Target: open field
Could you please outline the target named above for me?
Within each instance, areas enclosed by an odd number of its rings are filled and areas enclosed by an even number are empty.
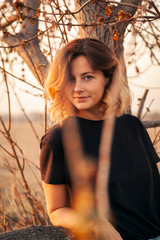
[[[26,161],[25,166],[25,172],[27,180],[33,185],[34,183],[31,171],[29,166],[31,166],[35,172],[36,175],[39,180],[40,176],[38,168],[39,168],[39,145],[40,139],[43,133],[43,127],[41,123],[37,122],[37,121],[32,123],[36,131],[37,135],[39,139],[36,138],[34,133],[30,126],[27,122],[19,121],[17,122],[13,122],[11,128],[11,134],[12,138],[22,150]],[[13,168],[15,167],[15,172],[17,168],[15,162],[15,160],[10,156],[6,154],[4,157],[1,151],[0,154],[0,177],[4,179],[5,179],[4,184],[12,178],[12,174],[10,173],[9,172],[7,167],[6,166],[5,157],[7,157],[7,159]],[[11,151],[11,148],[7,140],[0,133],[0,144],[9,151]],[[22,155],[19,150],[17,152],[20,157],[20,158],[22,162]]]
[[[32,123],[37,135],[36,137],[31,127],[26,121],[13,121],[11,127],[11,136],[17,145],[21,150],[15,147],[21,165],[24,169],[24,174],[25,178],[34,197],[40,200],[44,207],[45,205],[45,201],[42,189],[40,177],[39,164],[39,155],[40,151],[39,146],[40,139],[43,133],[43,126],[42,121],[33,121]],[[20,202],[17,202],[18,191],[20,194],[20,196],[24,202],[23,203],[29,213],[31,209],[25,201],[25,198],[24,184],[20,175],[17,165],[16,160],[6,152],[0,149],[0,197],[1,195],[0,204],[0,213],[5,212],[5,214],[13,218],[18,219],[23,211]],[[10,145],[1,133],[0,136],[0,143],[8,152],[12,153]],[[0,220],[0,231],[4,229],[1,226],[1,217]],[[18,207],[19,205],[21,209],[19,211]],[[24,226],[26,224],[24,220]],[[13,169],[13,173],[11,172]],[[14,221],[13,226],[14,228]]]

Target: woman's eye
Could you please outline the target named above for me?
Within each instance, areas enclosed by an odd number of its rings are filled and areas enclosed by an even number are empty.
[[[92,76],[89,75],[85,76],[85,79],[90,80],[94,77]]]
[[[71,82],[75,81],[75,78],[71,77],[69,79],[70,83]]]

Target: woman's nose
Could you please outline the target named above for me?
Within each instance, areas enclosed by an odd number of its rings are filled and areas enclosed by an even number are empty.
[[[75,84],[74,91],[77,92],[83,91],[83,86],[81,85],[83,85],[81,81],[82,80],[77,79],[75,82]]]

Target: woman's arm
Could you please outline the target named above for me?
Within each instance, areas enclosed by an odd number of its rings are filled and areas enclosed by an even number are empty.
[[[57,226],[61,226],[66,228],[68,229],[72,229],[72,230],[77,227],[81,220],[80,217],[76,211],[69,207],[69,202],[70,202],[68,190],[66,185],[58,185],[48,184],[42,181],[42,184],[44,191],[46,199],[47,206],[47,210],[51,221],[53,225]]]
[[[106,219],[102,221],[96,221],[93,225],[91,222],[87,222],[79,213],[70,207],[69,206],[69,201],[70,203],[68,189],[66,185],[56,185],[44,183],[42,180],[42,184],[44,191],[46,199],[47,206],[47,210],[51,221],[54,226],[61,226],[68,229],[73,231],[77,231],[78,228],[83,228],[83,232],[91,230],[96,233],[97,237],[102,233],[103,237],[105,235],[107,240],[122,240],[121,236],[120,235],[115,229]]]
[[[94,233],[95,231],[96,239],[113,240],[123,240],[120,234],[112,225],[107,219],[100,219],[95,223],[94,224],[93,229]]]

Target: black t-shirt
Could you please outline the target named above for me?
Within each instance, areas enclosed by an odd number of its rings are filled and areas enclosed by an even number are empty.
[[[109,196],[111,209],[115,217],[116,221],[115,227],[119,232],[124,240],[146,240],[150,238],[154,238],[160,235],[160,175],[156,163],[160,161],[155,151],[147,132],[141,122],[136,117],[126,114],[115,119],[115,125],[112,143],[110,172],[109,181]],[[54,126],[42,137],[41,144],[40,167],[42,180],[49,184],[66,184],[70,187],[71,183],[64,152],[60,127]],[[83,146],[83,150],[86,155],[92,156],[96,162],[98,159],[98,155],[103,121],[93,121],[77,117],[77,119]]]

